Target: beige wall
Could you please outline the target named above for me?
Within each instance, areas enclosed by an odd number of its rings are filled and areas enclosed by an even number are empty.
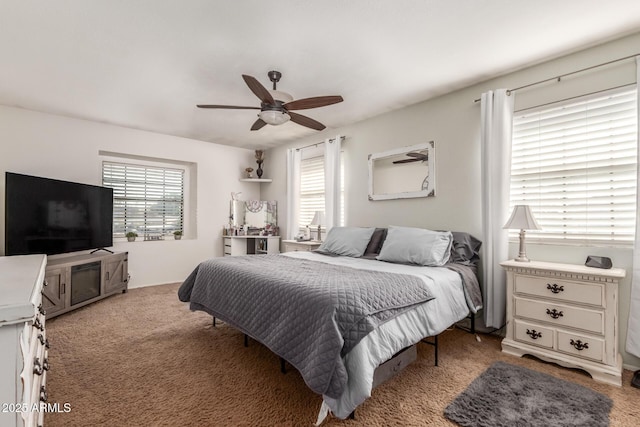
[[[230,193],[241,191],[244,199],[258,199],[260,189],[255,183],[243,183],[238,180],[246,166],[254,162],[253,151],[103,124],[13,108],[0,106],[0,219],[0,255],[4,249],[4,211],[5,171],[97,185],[101,185],[101,151],[127,154],[145,158],[150,156],[196,165],[197,190],[194,199],[197,209],[193,217],[198,227],[187,228],[185,237],[179,241],[171,239],[160,241],[115,242],[112,249],[129,252],[130,287],[183,281],[199,262],[211,257],[222,255],[222,228],[228,221]]]
[[[346,136],[344,144],[345,178],[345,212],[347,225],[372,226],[402,225],[428,228],[467,231],[481,238],[480,197],[480,105],[473,102],[487,89],[512,88],[615,59],[639,53],[640,37],[639,33],[634,35],[518,71],[418,104],[337,129],[330,129],[288,145],[270,150],[266,155],[269,174],[273,179],[273,183],[261,184],[261,199],[278,200],[280,213],[286,212],[286,149],[318,142],[338,134]],[[403,200],[371,201],[367,200],[367,155],[399,147],[431,141],[436,141],[436,172],[437,182],[436,197]],[[635,65],[631,60],[563,79],[560,83],[552,82],[517,92],[515,98],[516,110],[595,91],[635,82]],[[531,259],[583,264],[587,254],[611,256],[616,267],[625,268],[631,274],[631,249],[621,249],[550,245],[529,245],[528,252]],[[620,285],[620,320],[621,338],[620,349],[627,366],[640,367],[640,360],[624,352],[629,308],[630,280],[628,276]],[[279,217],[280,229],[286,229],[286,218],[284,214]],[[509,250],[513,256],[518,248],[512,243]]]

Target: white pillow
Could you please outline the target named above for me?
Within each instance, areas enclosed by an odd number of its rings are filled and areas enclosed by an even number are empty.
[[[442,266],[449,260],[453,238],[451,231],[440,232],[417,228],[389,226],[387,235],[380,252],[376,259],[383,261],[398,263],[406,263],[427,266]]]
[[[370,240],[375,228],[347,227],[334,227],[329,230],[325,240],[318,249],[317,251],[339,255],[354,257],[358,257],[362,256]]]

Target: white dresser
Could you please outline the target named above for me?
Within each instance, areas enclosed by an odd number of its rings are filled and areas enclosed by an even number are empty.
[[[623,268],[600,269],[577,265],[542,262],[518,262],[512,260],[500,263],[507,273],[507,325],[506,336],[502,343],[502,351],[517,356],[529,354],[563,366],[584,369],[597,381],[621,386],[622,360],[618,350],[618,283],[625,275]]]
[[[44,311],[41,304],[41,293],[44,283],[46,255],[21,256],[0,257],[0,349],[0,403],[2,407],[0,413],[0,426],[42,426],[44,414],[40,407],[40,402],[46,402],[46,377],[49,367],[47,358],[49,345],[46,336]]]
[[[279,252],[280,236],[257,236],[252,235],[248,236],[223,236],[223,252],[224,256],[254,255],[257,254],[278,254]]]

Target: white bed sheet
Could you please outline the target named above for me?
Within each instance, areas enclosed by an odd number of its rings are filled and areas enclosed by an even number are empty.
[[[425,337],[437,335],[469,314],[469,309],[466,302],[462,281],[458,273],[443,267],[423,267],[389,263],[359,258],[341,257],[331,257],[311,252],[300,251],[282,254],[294,258],[305,259],[362,269],[414,275],[421,278],[435,297],[435,299],[419,305],[391,320],[386,322],[363,338],[344,358],[346,368],[349,375],[346,390],[338,400],[324,395],[316,426],[320,424],[330,412],[337,417],[344,419],[371,395],[374,371],[382,363],[404,348],[418,342]]]

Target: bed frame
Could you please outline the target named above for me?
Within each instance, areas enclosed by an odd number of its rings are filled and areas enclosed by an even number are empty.
[[[374,372],[373,387],[375,388],[398,374],[402,371],[410,364],[417,359],[417,343],[401,350],[386,361],[379,365]],[[434,366],[438,367],[438,335],[431,337],[427,337],[419,341],[434,347]],[[468,317],[470,318],[470,333],[475,334],[475,317],[474,313],[470,313]],[[280,366],[280,370],[282,374],[286,374],[287,372],[285,359],[279,356]],[[244,347],[249,347],[249,336],[244,333]],[[214,315],[212,324],[214,328],[217,327],[216,318]],[[355,409],[349,416],[350,419],[355,419]],[[434,338],[430,342],[428,338]]]
[[[428,341],[428,337],[421,340],[424,343],[433,346],[434,350],[435,366],[438,366],[438,335],[432,337],[434,341]],[[475,317],[474,313],[470,313],[468,317],[470,320],[470,333],[475,334]],[[284,374],[286,373],[286,362],[284,358],[280,357],[281,372]],[[381,366],[394,360],[394,358],[404,352],[408,347],[407,347],[379,366]],[[248,335],[244,333],[244,346],[248,348]],[[216,326],[216,318],[214,315],[213,319],[212,324],[215,329]],[[412,361],[416,359],[414,358]]]

